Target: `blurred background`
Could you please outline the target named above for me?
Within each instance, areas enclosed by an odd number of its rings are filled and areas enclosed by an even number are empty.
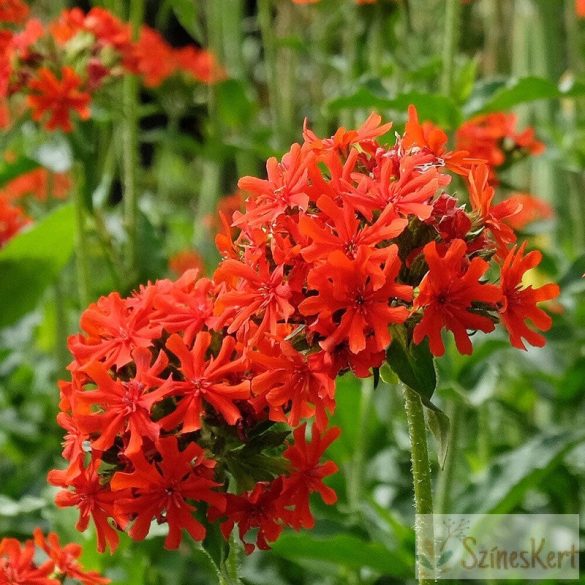
[[[156,39],[144,37],[138,78],[115,74],[92,95],[90,120],[75,123],[71,132],[49,131],[21,108],[17,90],[3,94],[0,175],[0,383],[0,536],[29,537],[35,525],[53,529],[68,540],[85,544],[84,561],[122,585],[214,583],[205,555],[185,541],[179,551],[163,552],[161,535],[136,544],[125,538],[115,555],[97,555],[93,532],[76,533],[74,510],[57,510],[45,473],[60,463],[62,431],[56,424],[58,387],[68,361],[66,337],[77,331],[79,315],[88,303],[113,290],[126,294],[144,282],[178,275],[193,266],[210,275],[219,259],[213,239],[225,229],[218,211],[228,217],[243,204],[236,182],[244,175],[264,176],[265,161],[301,140],[304,121],[319,136],[331,136],[339,126],[356,127],[375,109],[401,133],[410,103],[416,105],[420,119],[433,122],[448,131],[452,144],[490,158],[499,196],[514,194],[524,202],[526,211],[517,227],[524,238],[544,250],[545,259],[533,282],[558,281],[562,296],[547,308],[555,317],[546,348],[518,352],[502,339],[479,340],[472,358],[451,351],[439,362],[440,382],[435,401],[452,417],[452,450],[442,471],[434,459],[436,503],[440,511],[480,513],[585,513],[585,267],[585,5],[576,0],[312,0],[116,0],[93,2],[32,1],[26,22],[6,26],[23,31],[34,17],[45,24],[59,21],[65,8],[101,6],[132,25],[137,39],[144,24],[159,33]],[[338,381],[335,421],[345,432],[329,451],[342,470],[330,480],[340,497],[334,508],[315,503],[318,521],[313,532],[286,532],[271,550],[245,558],[241,574],[249,585],[387,585],[413,582],[413,517],[408,439],[399,389],[390,384],[359,381],[347,375]],[[186,47],[194,47],[199,58],[170,72],[161,65]],[[84,50],[83,44],[69,47],[65,62],[75,61]],[[29,67],[35,67],[35,52],[18,58]],[[20,223],[11,229],[8,219],[17,213]]]

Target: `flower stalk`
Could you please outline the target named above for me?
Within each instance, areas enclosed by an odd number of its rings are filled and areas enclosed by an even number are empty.
[[[411,445],[411,455],[414,495],[414,501],[416,518],[415,523],[415,532],[417,556],[417,573],[421,574],[424,570],[418,560],[422,554],[428,559],[434,559],[434,547],[432,531],[429,535],[428,525],[419,517],[423,515],[429,515],[433,513],[432,483],[431,478],[424,413],[422,402],[418,394],[407,386],[403,384],[403,392],[408,429]],[[425,578],[419,578],[419,585],[430,585],[434,580]]]
[[[138,143],[138,113],[139,89],[138,78],[134,75],[125,75],[123,82],[123,113],[124,117],[122,133],[123,153],[123,174],[125,223],[127,234],[127,263],[129,273],[133,279],[137,276],[138,266],[138,217],[139,213],[138,198],[137,172],[139,160]],[[137,40],[144,17],[144,0],[130,0],[130,21],[133,39]]]

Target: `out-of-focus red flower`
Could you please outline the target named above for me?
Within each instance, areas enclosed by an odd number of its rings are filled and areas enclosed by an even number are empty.
[[[193,46],[186,46],[186,47],[175,49],[173,53],[176,66],[176,70],[192,76],[196,80],[206,84],[212,84],[226,79],[226,73],[222,66],[218,63],[214,54],[207,50],[199,49]]]
[[[555,214],[553,208],[545,201],[529,193],[513,193],[508,200],[513,202],[514,205],[520,208],[518,212],[513,215],[503,219],[503,221],[516,231],[521,231],[528,225],[534,222],[553,218]]]
[[[63,577],[80,581],[84,585],[106,585],[112,581],[102,576],[94,571],[86,571],[79,562],[79,558],[82,553],[82,548],[79,544],[71,543],[61,546],[59,538],[56,533],[49,533],[46,538],[38,527],[33,534],[35,544],[48,555],[55,565],[55,570]]]
[[[30,220],[19,207],[15,207],[8,201],[4,197],[0,196],[0,248],[11,239],[26,225],[30,222]]]
[[[413,340],[418,344],[427,336],[432,354],[439,357],[444,354],[445,349],[440,333],[444,327],[453,333],[458,350],[463,354],[472,354],[472,346],[467,330],[479,330],[490,333],[495,327],[494,322],[488,317],[480,313],[473,305],[482,304],[495,305],[501,298],[501,290],[496,286],[479,282],[489,266],[487,262],[477,257],[470,261],[466,259],[467,244],[461,240],[453,240],[444,256],[440,256],[435,242],[431,242],[424,247],[424,255],[430,270],[420,285],[420,292],[414,303],[414,309],[424,308],[422,320],[414,327]]]
[[[169,261],[169,269],[178,276],[180,276],[187,271],[194,269],[200,272],[204,272],[204,261],[200,254],[194,250],[182,250],[171,257]]]
[[[90,116],[90,110],[89,106],[91,99],[89,94],[80,90],[82,82],[76,73],[69,67],[63,67],[60,80],[48,68],[40,68],[38,76],[29,83],[29,87],[32,93],[28,97],[33,119],[37,121],[45,118],[45,125],[50,130],[55,130],[59,128],[66,132],[72,131],[71,112],[75,111],[82,120],[87,120]]]
[[[26,60],[30,57],[30,53],[29,49],[42,37],[45,31],[45,28],[40,20],[34,18],[27,20],[24,28],[14,35],[11,44],[11,49],[21,60]]]
[[[35,548],[34,543],[30,540],[26,541],[22,546],[18,540],[11,538],[5,538],[0,541],[0,583],[8,585],[60,585],[60,581],[51,577],[54,569],[54,563],[50,560],[48,560],[38,567],[34,560]]]
[[[545,145],[536,139],[533,127],[520,132],[516,130],[517,119],[514,114],[496,112],[477,116],[463,123],[458,129],[456,135],[456,143],[457,149],[469,151],[470,155],[478,159],[482,159],[490,167],[490,179],[491,183],[497,183],[496,170],[510,161],[511,157],[528,154],[535,155],[541,154],[545,150]]]
[[[44,168],[39,168],[19,176],[6,185],[0,191],[0,197],[4,197],[9,200],[17,200],[27,196],[31,196],[40,201],[47,201],[49,198],[62,199],[66,198],[71,188],[71,179],[69,174],[61,173],[53,173]]]
[[[142,77],[147,87],[156,87],[160,86],[162,82],[172,75],[174,71],[174,62],[172,49],[159,32],[147,26],[143,26],[138,40],[134,45],[132,51],[131,60],[127,63],[133,71]]]
[[[0,22],[16,23],[16,24],[24,22],[27,18],[29,14],[29,8],[27,4],[21,0],[3,0],[0,4]]]
[[[500,311],[502,322],[510,336],[510,341],[513,346],[520,349],[526,349],[523,340],[534,346],[543,347],[546,339],[527,325],[526,321],[531,321],[534,327],[542,331],[547,331],[552,325],[552,318],[541,309],[537,307],[537,303],[554,299],[559,295],[559,288],[557,284],[550,283],[535,289],[531,286],[523,286],[522,281],[525,273],[539,264],[542,258],[542,254],[535,250],[525,254],[526,243],[524,243],[518,248],[514,248],[509,252],[502,265],[500,283],[503,295],[503,301]]]
[[[585,0],[575,0],[575,11],[578,17],[581,18],[585,18]]]

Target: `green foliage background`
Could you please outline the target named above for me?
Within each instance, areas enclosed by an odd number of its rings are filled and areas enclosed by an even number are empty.
[[[505,180],[548,200],[558,212],[555,221],[533,226],[529,235],[546,251],[542,278],[557,279],[563,291],[545,349],[522,352],[509,348],[504,338],[478,339],[473,357],[461,358],[451,346],[439,365],[439,382],[433,401],[451,416],[457,433],[444,471],[434,464],[437,500],[442,509],[454,512],[544,512],[585,514],[585,286],[581,277],[585,270],[585,24],[576,20],[573,0],[476,0],[463,6],[452,90],[448,95],[440,93],[445,0],[379,0],[376,5],[357,7],[349,0],[323,0],[319,6],[294,6],[290,0],[166,0],[147,2],[147,19],[177,45],[193,40],[211,48],[227,68],[229,79],[211,88],[164,87],[143,97],[140,107],[140,264],[138,274],[126,275],[120,196],[119,105],[113,98],[95,106],[95,121],[70,137],[47,138],[28,126],[2,136],[3,145],[22,154],[17,163],[0,167],[0,184],[39,164],[54,169],[73,167],[73,158],[90,170],[81,189],[90,218],[89,253],[92,299],[115,288],[127,292],[140,282],[167,275],[167,257],[184,248],[197,247],[211,270],[217,259],[206,217],[214,211],[218,197],[233,192],[239,175],[261,174],[265,157],[285,151],[300,135],[304,116],[318,134],[329,134],[341,123],[350,127],[376,108],[400,130],[408,104],[415,103],[421,118],[432,120],[451,130],[475,113],[514,109],[522,125],[533,124],[548,147],[546,154],[508,169]],[[75,286],[73,210],[67,204],[53,211],[37,210],[38,224],[0,252],[0,534],[28,538],[36,525],[58,531],[63,538],[85,544],[85,563],[106,573],[116,583],[127,585],[213,583],[215,579],[204,554],[186,541],[178,552],[165,552],[156,528],[143,544],[124,540],[116,555],[97,556],[94,535],[75,532],[76,512],[55,509],[45,478],[48,469],[59,465],[61,432],[55,422],[58,397],[56,382],[64,373],[66,335],[75,331],[81,307]],[[408,439],[400,391],[394,383],[361,382],[348,375],[339,380],[334,421],[344,433],[329,451],[342,470],[330,481],[340,496],[335,508],[314,502],[318,521],[314,532],[285,533],[271,550],[242,560],[242,576],[247,585],[385,585],[413,582],[413,520]],[[32,9],[44,18],[58,13],[64,2],[38,0]]]

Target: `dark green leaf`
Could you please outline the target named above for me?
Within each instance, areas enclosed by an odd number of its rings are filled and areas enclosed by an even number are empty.
[[[12,239],[0,252],[0,305],[3,309],[0,313],[0,328],[13,323],[35,308],[46,288],[55,280],[73,252],[74,232],[74,217],[72,205],[64,205],[50,214],[32,228]]]
[[[585,84],[576,83],[567,88],[560,88],[550,80],[538,77],[532,76],[518,79],[513,79],[504,85],[498,88],[482,102],[477,96],[473,96],[465,109],[467,115],[478,113],[507,110],[517,105],[544,99],[553,99],[565,97],[576,97],[585,95]]]
[[[387,351],[387,363],[397,375],[400,380],[420,395],[425,405],[429,404],[437,384],[437,380],[434,359],[431,353],[426,339],[421,343],[417,345],[408,339],[406,333],[402,327],[393,327],[393,337],[392,342]]]
[[[306,534],[299,534],[285,533],[272,546],[276,554],[290,560],[297,561],[318,561],[352,569],[360,569],[367,567],[373,570],[390,576],[403,577],[410,576],[413,569],[405,563],[402,557],[395,552],[376,542],[368,542],[349,534],[339,534],[326,538],[322,538]]]
[[[430,406],[427,406],[426,415],[428,426],[432,433],[437,443],[437,451],[439,464],[441,468],[443,468],[449,447],[450,437],[450,422],[448,416],[439,408],[431,404]]]
[[[538,435],[520,447],[504,454],[495,460],[478,481],[468,489],[459,501],[461,512],[503,514],[512,510],[522,499],[527,490],[542,485],[543,480],[570,450],[585,439],[585,433],[582,429],[575,431],[563,431]]]
[[[336,97],[327,104],[332,111],[338,111],[345,108],[356,109],[367,109],[388,110],[399,113],[404,115],[410,104],[416,105],[420,120],[429,120],[441,125],[448,129],[457,127],[463,119],[460,110],[451,99],[444,96],[415,92],[400,94],[394,97],[390,97],[381,88],[366,85],[362,85],[352,94]]]
[[[203,32],[198,19],[198,13],[197,0],[171,0],[171,5],[177,19],[186,31],[196,40],[200,42],[203,40]]]
[[[39,167],[39,164],[30,158],[23,157],[12,163],[5,163],[0,166],[0,187],[2,187],[14,179]]]
[[[249,122],[254,112],[255,108],[254,104],[249,98],[243,83],[234,79],[229,79],[215,86],[218,108],[218,115],[225,124],[232,127],[239,127]]]

